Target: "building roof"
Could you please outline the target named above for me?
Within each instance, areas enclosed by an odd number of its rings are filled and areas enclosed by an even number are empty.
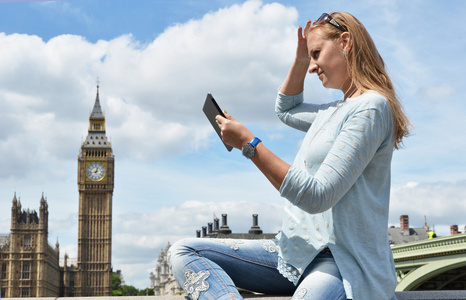
[[[97,93],[95,103],[90,118],[92,120],[101,120],[105,119],[100,103],[99,92],[99,86],[97,86]]]
[[[429,231],[424,228],[410,228],[407,230],[403,231],[398,227],[396,228],[388,228],[388,232],[390,244],[393,245],[397,245],[416,241],[428,239],[428,232]]]
[[[86,138],[82,146],[88,148],[111,148],[111,144],[108,139],[105,133],[89,132],[88,136]]]
[[[85,141],[83,142],[82,147],[89,148],[111,148],[111,143],[107,138],[104,125],[97,130],[89,130],[88,134]],[[90,123],[96,122],[105,122],[105,117],[100,104],[99,91],[99,86],[97,86],[97,91],[95,103],[92,111],[90,115]]]

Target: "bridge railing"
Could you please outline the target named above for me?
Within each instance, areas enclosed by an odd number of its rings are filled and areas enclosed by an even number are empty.
[[[466,253],[466,234],[458,234],[450,236],[441,237],[393,246],[392,250],[395,262],[405,260],[417,259],[438,256]]]

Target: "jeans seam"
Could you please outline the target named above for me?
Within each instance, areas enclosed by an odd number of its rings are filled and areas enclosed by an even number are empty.
[[[230,296],[231,296],[233,300],[234,298],[232,294],[232,293],[222,278],[217,273],[212,267],[212,266],[205,261],[204,257],[203,257],[197,253],[196,249],[194,249],[194,252],[199,259],[207,266],[218,279],[222,284]]]
[[[248,262],[258,265],[264,266],[265,267],[269,267],[275,269],[277,268],[277,266],[269,264],[267,264],[259,262],[249,259],[239,256],[235,255],[216,249],[205,247],[207,248],[198,248],[194,249],[194,252],[197,254],[198,251],[208,250],[214,252],[220,253],[237,259]]]

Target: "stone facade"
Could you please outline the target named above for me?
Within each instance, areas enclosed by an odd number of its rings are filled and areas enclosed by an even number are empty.
[[[78,227],[78,244],[77,273],[74,282],[76,286],[69,289],[75,291],[72,296],[112,296],[112,265],[111,261],[112,245],[112,202],[114,186],[114,157],[111,145],[106,135],[105,124],[105,117],[101,108],[99,96],[99,86],[97,86],[97,93],[94,107],[90,116],[88,135],[82,144],[78,159],[79,220]]]
[[[154,290],[154,296],[173,295],[181,295],[181,287],[175,279],[172,273],[169,265],[168,256],[168,251],[171,246],[169,242],[165,248],[166,249],[162,249],[159,255],[157,260],[157,264],[155,270],[155,274],[151,272],[150,275],[150,288]]]
[[[114,158],[111,146],[105,131],[105,118],[100,105],[99,92],[98,86],[94,107],[89,119],[89,129],[87,139],[82,143],[78,159],[79,222],[78,227],[78,255],[77,259],[71,259],[65,254],[63,261],[59,263],[59,248],[58,241],[55,248],[48,245],[48,206],[43,196],[40,202],[40,211],[39,215],[34,211],[21,211],[21,205],[15,196],[13,200],[11,228],[10,236],[0,236],[0,284],[2,297],[49,297],[112,296],[112,265],[111,261],[112,245],[112,201],[114,185]]]
[[[48,244],[48,205],[43,195],[40,201],[39,215],[36,211],[22,210],[21,203],[15,195],[12,202],[11,221],[10,235],[6,237],[2,237],[0,244],[0,286],[2,298],[27,297],[55,297],[59,295],[60,278],[59,261],[59,246],[58,241],[54,248]]]

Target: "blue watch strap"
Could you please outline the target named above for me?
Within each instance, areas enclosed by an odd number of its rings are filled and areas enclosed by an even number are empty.
[[[259,138],[255,137],[253,139],[249,144],[251,144],[251,146],[255,148],[257,145],[257,144],[261,142],[261,140]]]

